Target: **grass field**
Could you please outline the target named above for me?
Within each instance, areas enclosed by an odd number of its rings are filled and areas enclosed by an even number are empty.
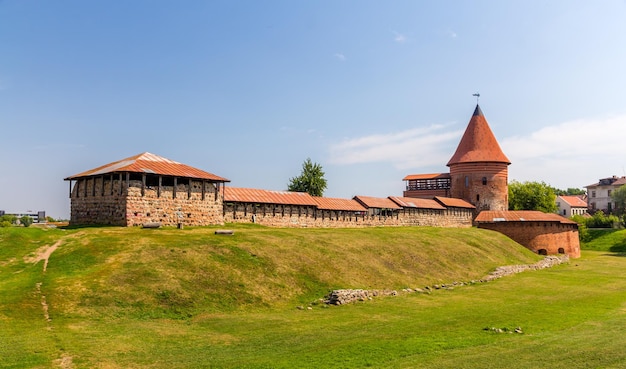
[[[622,332],[626,322],[626,258],[614,247],[625,234],[612,231],[613,242],[599,236],[584,247],[583,256],[564,265],[428,294],[402,294],[348,305],[325,307],[317,301],[333,288],[399,289],[480,278],[499,265],[533,263],[538,257],[497,233],[477,229],[383,228],[334,230],[314,229],[271,229],[254,226],[233,226],[235,236],[214,236],[214,228],[166,229],[151,230],[118,228],[52,229],[0,228],[0,367],[21,368],[326,368],[621,368],[626,360],[625,339]],[[55,243],[58,247],[51,255],[44,273],[44,260],[34,261]],[[311,310],[296,310],[297,305],[311,306]],[[501,328],[507,332],[497,333],[489,328]],[[519,326],[523,333],[508,333]]]

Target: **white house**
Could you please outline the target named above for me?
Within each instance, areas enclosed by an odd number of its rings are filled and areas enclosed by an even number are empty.
[[[601,210],[607,214],[612,213],[615,207],[611,197],[612,192],[626,183],[626,176],[619,177],[615,176],[601,179],[597,183],[586,186],[588,195],[588,208],[590,212]]]
[[[588,206],[587,202],[580,196],[571,196],[563,195],[561,196],[557,196],[556,200],[557,210],[558,214],[568,218],[574,215],[582,215],[587,213]]]

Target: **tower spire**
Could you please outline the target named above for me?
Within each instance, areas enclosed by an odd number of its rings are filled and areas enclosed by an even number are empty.
[[[480,93],[476,92],[478,93],[475,93],[471,96],[475,96],[477,101],[477,105],[478,105],[480,96]]]

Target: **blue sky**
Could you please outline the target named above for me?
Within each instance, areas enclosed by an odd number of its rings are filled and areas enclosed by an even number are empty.
[[[53,217],[70,217],[67,176],[146,151],[229,178],[232,186],[283,190],[307,157],[322,165],[329,185],[325,196],[337,197],[402,195],[406,174],[444,172],[474,109],[479,91],[480,105],[505,154],[510,158],[509,180],[542,181],[559,188],[582,187],[610,175],[626,175],[626,1],[314,1],[40,1],[0,0],[0,144],[3,154],[0,163],[0,209],[9,211],[44,210]]]

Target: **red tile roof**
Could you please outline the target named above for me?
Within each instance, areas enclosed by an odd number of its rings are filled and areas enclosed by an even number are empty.
[[[578,196],[571,195],[565,196],[567,195],[561,195],[563,196],[559,196],[562,200],[566,202],[570,207],[584,207],[586,208],[588,206],[587,202],[582,199]]]
[[[447,166],[461,163],[478,162],[498,162],[510,164],[510,161],[502,151],[481,110],[479,106],[477,105],[472,117],[460,142],[455,153],[447,164]]]
[[[366,211],[367,209],[354,199],[333,198],[321,197],[312,197],[317,204],[318,209],[325,210],[348,211]]]
[[[450,173],[436,173],[432,174],[414,174],[408,175],[402,179],[406,181],[409,180],[417,180],[421,179],[425,180],[430,179],[440,179],[451,178]]]
[[[413,208],[428,209],[445,210],[446,208],[436,201],[432,199],[417,198],[401,197],[395,197],[391,196],[388,198],[400,206],[404,208]]]
[[[220,182],[231,182],[227,179],[213,174],[154,154],[144,152],[144,153],[114,162],[65,178],[65,180],[72,180],[84,177],[96,176],[106,174],[125,172],[138,173],[143,173],[199,179],[203,179]]]
[[[257,189],[245,188],[225,187],[224,192],[224,201],[227,202],[263,203],[287,205],[317,206],[317,203],[312,196],[305,192],[275,191]]]
[[[356,196],[353,198],[364,206],[368,208],[373,208],[390,209],[397,210],[402,209],[398,205],[388,198],[380,198],[364,196]]]
[[[475,206],[468,202],[464,200],[455,198],[436,196],[434,199],[446,207],[450,207],[465,208],[473,209],[476,207]]]
[[[547,222],[556,222],[566,224],[575,224],[577,223],[557,214],[551,213],[544,213],[540,211],[483,211],[476,217],[475,222],[479,223],[508,222],[538,221]]]

